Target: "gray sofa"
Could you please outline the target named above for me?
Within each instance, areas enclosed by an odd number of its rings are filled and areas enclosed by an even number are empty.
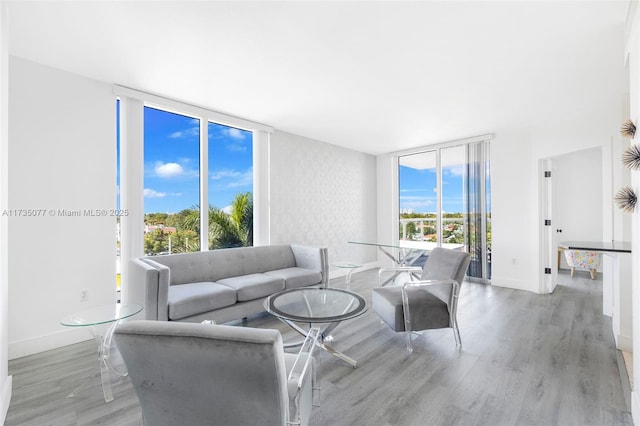
[[[123,289],[122,298],[123,303],[137,303],[144,306],[143,314],[145,319],[168,321],[200,322],[204,320],[212,320],[221,323],[244,318],[264,311],[263,300],[273,293],[287,289],[317,285],[326,287],[328,283],[328,270],[327,249],[295,245],[275,245],[269,246],[245,247],[137,258],[130,261],[128,285]]]

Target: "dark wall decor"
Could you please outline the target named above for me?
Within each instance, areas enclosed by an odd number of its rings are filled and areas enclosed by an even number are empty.
[[[626,212],[633,212],[635,208],[637,200],[637,197],[632,187],[628,186],[625,186],[618,191],[615,196],[614,199],[618,207],[622,210]]]
[[[633,144],[626,149],[622,156],[622,161],[624,165],[628,168],[632,170],[640,170],[640,146],[636,144]]]
[[[626,120],[623,124],[620,130],[621,135],[626,138],[633,139],[635,134],[636,128],[635,124],[630,120]]]

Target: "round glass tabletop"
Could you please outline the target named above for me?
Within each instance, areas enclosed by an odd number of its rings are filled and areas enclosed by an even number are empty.
[[[367,310],[367,304],[363,297],[356,293],[346,290],[331,288],[300,288],[282,291],[269,296],[265,301],[265,307],[268,312],[281,318],[293,321],[317,323],[341,321],[359,316]]]
[[[61,320],[60,324],[64,326],[89,326],[109,323],[130,317],[142,311],[142,306],[135,304],[125,304],[115,303],[113,304],[94,307],[68,315]]]

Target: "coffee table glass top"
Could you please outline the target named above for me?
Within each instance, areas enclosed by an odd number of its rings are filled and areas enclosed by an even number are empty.
[[[314,323],[331,322],[337,322],[356,317],[364,313],[367,308],[367,304],[363,297],[356,293],[345,290],[333,288],[300,288],[282,291],[269,296],[265,301],[265,307],[267,311],[276,316],[293,321]]]
[[[61,325],[68,326],[90,326],[110,323],[116,321],[133,316],[142,310],[142,306],[135,304],[125,304],[116,303],[107,305],[94,307],[68,315],[60,321]]]

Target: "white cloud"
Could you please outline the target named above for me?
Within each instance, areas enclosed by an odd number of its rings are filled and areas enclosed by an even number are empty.
[[[145,198],[164,198],[167,194],[162,192],[158,192],[152,189],[148,188],[144,188],[144,189],[143,193]]]
[[[229,188],[234,188],[248,186],[253,183],[253,172],[251,167],[245,171],[241,171],[230,169],[225,169],[216,171],[210,175],[210,179],[219,181],[220,187]]]
[[[228,136],[234,139],[238,139],[241,140],[245,138],[245,136],[244,132],[236,128],[230,127],[226,129],[225,129],[224,133]]]
[[[427,188],[420,188],[418,189],[400,189],[399,191],[402,193],[426,193],[430,190]],[[435,188],[434,189],[435,191]]]
[[[247,150],[247,146],[240,144],[227,144],[226,146],[227,150],[228,150],[232,152],[246,152]]]
[[[196,120],[193,127],[171,133],[168,137],[174,139],[179,139],[191,137],[198,137],[200,133],[199,122]]]
[[[183,194],[181,193],[173,193],[161,192],[154,190],[150,188],[144,188],[143,193],[144,197],[147,198],[163,198],[169,196],[180,196]]]
[[[400,196],[400,203],[403,208],[412,208],[416,209],[435,206],[435,199],[430,197],[410,196]]]
[[[184,174],[184,169],[180,164],[176,163],[158,163],[155,167],[155,172],[157,176],[164,178],[172,178]]]
[[[211,179],[214,180],[219,180],[229,178],[236,178],[242,174],[239,171],[226,169],[224,170],[219,170],[211,174]]]
[[[465,165],[460,164],[460,165],[449,166],[445,168],[444,166],[442,170],[444,172],[443,173],[452,175],[453,176],[464,176],[466,170]]]

